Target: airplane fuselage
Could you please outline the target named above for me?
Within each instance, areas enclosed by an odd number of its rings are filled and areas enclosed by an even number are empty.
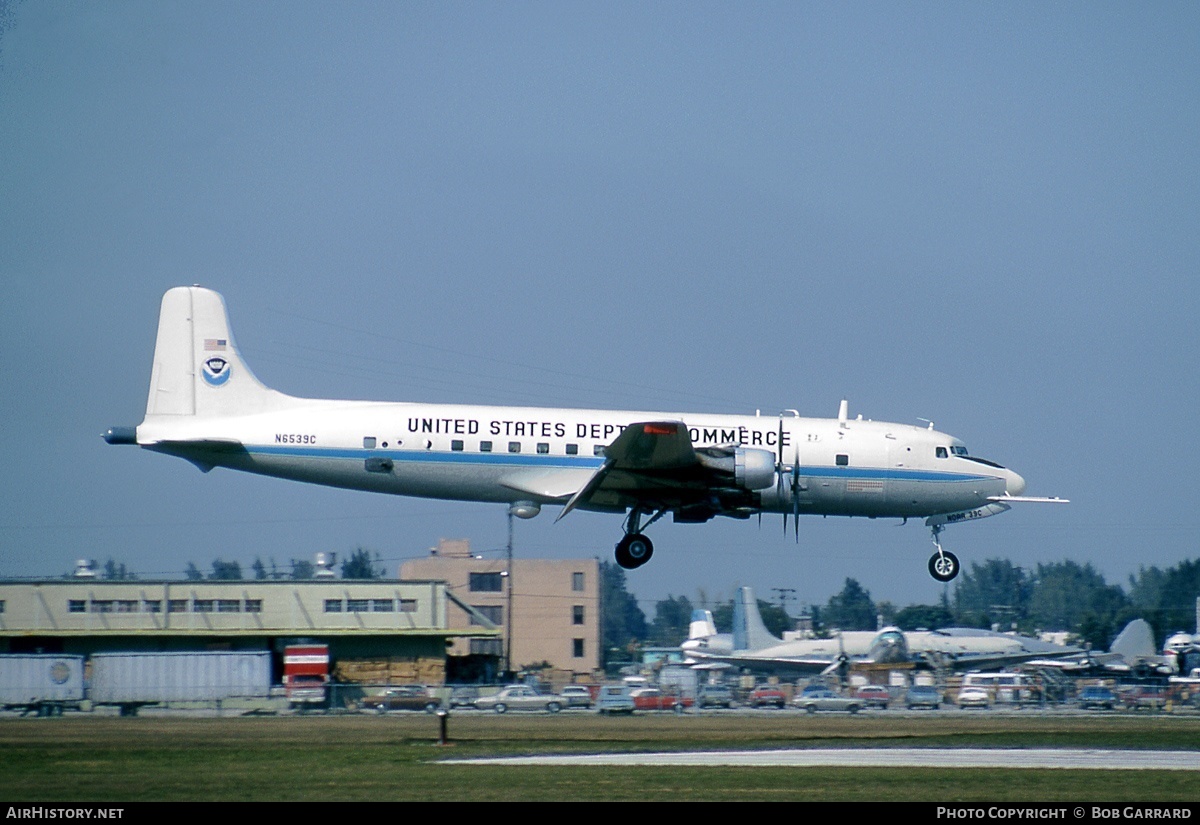
[[[297,399],[293,409],[224,418],[149,417],[137,430],[138,442],[157,451],[180,455],[198,463],[323,485],[399,495],[486,502],[561,502],[576,478],[584,480],[604,464],[604,449],[631,423],[667,419],[684,422],[696,448],[739,446],[780,456],[787,466],[799,458],[799,511],[804,514],[880,517],[922,517],[989,507],[988,497],[1019,491],[1016,473],[952,452],[962,446],[956,438],[927,428],[867,420],[513,407],[494,407]],[[773,484],[758,490],[746,490],[748,506],[760,512],[791,512],[795,507],[790,486]],[[221,448],[225,441],[241,444],[241,449]],[[605,509],[602,499],[583,508]]]

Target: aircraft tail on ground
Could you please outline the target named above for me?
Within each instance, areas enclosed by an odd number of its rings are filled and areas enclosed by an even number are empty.
[[[203,287],[175,287],[165,294],[162,301],[146,412],[146,416],[220,416],[263,412],[285,408],[294,399],[263,386],[243,362],[234,342],[229,326],[225,304],[220,294]]]
[[[1138,661],[1153,658],[1156,654],[1153,632],[1149,624],[1143,619],[1135,619],[1126,625],[1113,641],[1110,647],[1110,652],[1120,654],[1126,662],[1132,664]]]
[[[748,587],[741,587],[735,597],[733,607],[733,650],[757,650],[781,643],[782,640],[774,636],[765,628],[752,589]]]
[[[711,611],[704,609],[694,609],[692,613],[689,629],[688,640],[706,639],[717,635],[717,633]]]

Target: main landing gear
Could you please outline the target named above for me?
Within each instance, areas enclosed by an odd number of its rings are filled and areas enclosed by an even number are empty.
[[[659,519],[666,513],[665,509],[659,511],[642,526],[640,518],[648,512],[635,507],[631,512],[625,524],[626,535],[617,543],[615,550],[615,559],[618,565],[625,569],[636,569],[649,561],[653,554],[653,543],[641,531]]]
[[[956,556],[952,553],[943,549],[939,541],[939,536],[945,525],[936,525],[931,527],[932,533],[932,539],[937,551],[929,558],[928,569],[931,575],[935,580],[945,583],[955,579],[960,571],[960,564]]]

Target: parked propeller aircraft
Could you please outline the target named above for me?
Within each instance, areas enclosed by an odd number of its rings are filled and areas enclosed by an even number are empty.
[[[689,637],[682,645],[685,656],[698,663],[719,663],[782,675],[809,675],[834,671],[841,666],[856,664],[919,664],[961,671],[1003,667],[1032,660],[1074,656],[1084,652],[1082,648],[1059,645],[1027,637],[971,628],[947,628],[930,631],[903,631],[893,626],[877,631],[847,631],[827,639],[780,640],[765,628],[751,587],[741,587],[734,601],[732,634],[716,634],[710,612],[698,610],[693,614]]]
[[[1172,648],[1170,639],[1161,655],[1156,652],[1153,630],[1147,621],[1139,618],[1129,622],[1113,640],[1108,652],[1083,651],[1080,655],[1048,662],[1036,661],[1035,664],[1081,674],[1106,674],[1116,676],[1131,675],[1135,676],[1170,675],[1179,673],[1182,660]]]
[[[766,512],[791,516],[797,528],[800,515],[925,518],[936,548],[928,566],[935,579],[948,582],[960,572],[958,559],[940,546],[944,526],[1000,514],[1017,502],[1064,500],[1024,497],[1025,479],[995,462],[972,456],[958,439],[932,428],[849,418],[845,400],[836,419],[801,418],[794,409],[776,417],[296,399],[266,387],[255,378],[235,347],[221,295],[196,285],[171,289],[163,297],[145,418],[137,427],[113,427],[104,435],[108,443],[134,445],[187,460],[205,472],[220,467],[329,486],[412,496],[508,504],[513,515],[532,519],[544,505],[562,505],[561,518],[576,508],[625,514],[624,536],[616,545],[616,562],[631,570],[649,561],[654,547],[643,531],[669,512],[675,522],[705,522],[717,515],[743,519]]]

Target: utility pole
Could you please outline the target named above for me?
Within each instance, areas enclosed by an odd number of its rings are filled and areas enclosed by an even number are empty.
[[[513,632],[513,554],[514,516],[511,506],[507,512],[507,528],[508,536],[506,552],[506,569],[504,575],[506,582],[506,599],[505,632],[504,669],[507,674],[512,672],[512,661],[511,656]]]

